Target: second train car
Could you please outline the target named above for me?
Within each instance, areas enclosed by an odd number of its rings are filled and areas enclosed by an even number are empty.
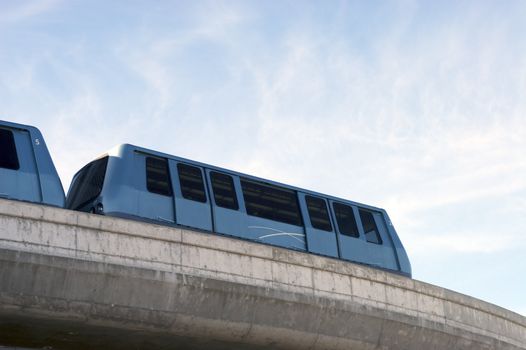
[[[106,215],[188,227],[259,242],[365,264],[399,273],[411,277],[411,267],[405,250],[385,210],[236,172],[124,143],[83,167],[73,178],[66,200],[66,208]]]

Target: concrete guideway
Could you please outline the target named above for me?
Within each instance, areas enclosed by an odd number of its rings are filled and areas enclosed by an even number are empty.
[[[206,233],[94,215],[0,199],[0,345],[35,347],[50,346],[55,349],[149,349],[153,348],[216,349],[374,349],[426,350],[439,349],[526,349],[526,318],[497,306],[457,293],[390,273],[342,261]]]

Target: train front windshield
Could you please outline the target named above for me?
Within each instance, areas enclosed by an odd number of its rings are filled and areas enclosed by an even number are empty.
[[[108,158],[106,155],[106,157],[96,160],[88,164],[78,172],[74,179],[67,197],[66,208],[76,210],[80,210],[99,195],[102,189],[107,166]]]

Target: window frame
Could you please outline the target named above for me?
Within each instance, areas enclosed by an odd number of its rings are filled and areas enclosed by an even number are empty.
[[[246,213],[251,216],[300,227],[304,227],[304,221],[299,204],[297,191],[259,181],[246,178],[241,178],[241,187],[244,200]],[[265,196],[267,197],[266,201],[272,201],[276,203],[277,196],[275,196],[277,192],[281,192],[283,194],[288,194],[284,197],[290,196],[288,203],[293,205],[288,212],[293,215],[288,215],[294,220],[287,219],[285,215],[279,216],[279,208],[273,205],[271,206],[267,205],[260,200]],[[257,203],[253,201],[247,193],[250,189],[246,186],[252,186],[259,187],[258,192],[265,194],[262,196],[257,197],[260,201]],[[270,189],[269,192],[260,191],[263,189]],[[259,212],[257,208],[258,206],[264,211]]]
[[[305,195],[305,201],[309,218],[311,225],[314,229],[321,230],[327,232],[333,232],[333,226],[330,217],[329,208],[328,208],[326,199],[320,197],[309,195]],[[328,226],[323,227],[317,226],[318,224],[314,222],[312,217],[313,217],[309,203],[310,201],[312,204],[312,201],[321,201],[325,209],[326,220],[328,225]]]
[[[237,197],[237,194],[234,182],[233,176],[212,170],[209,173],[210,179],[214,200],[215,205],[222,208],[234,210],[239,210],[239,205]],[[217,193],[215,185],[215,181],[214,181],[217,176],[221,176],[228,177],[231,193],[233,201],[231,206],[227,205],[224,205],[224,202],[220,203],[218,202]],[[222,201],[222,199],[219,200]]]
[[[0,168],[5,169],[17,171],[20,170],[20,163],[14,134],[12,130],[3,128],[0,128],[0,133],[5,133],[8,150],[7,151],[8,157],[6,157],[5,162],[0,161]]]
[[[383,240],[381,236],[380,231],[377,224],[376,225],[376,220],[374,219],[374,215],[372,211],[361,208],[358,208],[360,217],[360,219],[365,238],[368,243],[371,243],[379,245],[383,245]],[[374,225],[374,230],[372,230],[376,233],[376,237],[378,241],[374,241],[369,239],[368,232],[372,232],[370,231],[366,231],[366,229],[364,221],[365,221],[363,216],[362,213],[369,215],[372,220],[372,224]]]
[[[205,184],[203,174],[203,169],[200,167],[192,165],[186,163],[178,162],[177,165],[178,179],[182,197],[187,200],[189,200],[201,203],[208,203]],[[201,188],[198,190],[202,191],[202,198],[200,195],[198,198],[191,193],[186,187],[183,187],[183,182],[181,178],[181,168],[184,167],[196,169],[199,171]],[[187,180],[182,179],[186,182]]]
[[[353,206],[339,202],[335,201],[332,203],[332,207],[336,223],[337,227],[338,225],[338,230],[340,234],[345,236],[354,238],[358,238],[360,237],[360,233],[358,225],[354,211]],[[350,209],[350,211],[353,221],[353,227],[351,227],[355,229],[356,234],[352,234],[348,232],[344,232],[342,229],[342,225],[339,218],[338,213],[339,212],[336,207],[337,206],[346,207]]]
[[[167,158],[162,158],[149,155],[145,157],[145,162],[146,188],[148,192],[168,197],[173,197],[173,191],[171,177]],[[165,173],[163,175],[167,178],[165,178],[167,185],[167,190],[163,190],[159,187],[155,188],[148,180],[153,178],[152,176],[148,176],[152,173],[149,173],[149,162],[151,163],[153,161],[159,161],[164,163],[164,169]],[[160,170],[162,168],[158,167],[156,168]],[[156,167],[150,167],[151,169]]]

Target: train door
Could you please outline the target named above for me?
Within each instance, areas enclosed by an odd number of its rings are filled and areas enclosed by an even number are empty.
[[[308,251],[314,253],[335,257],[339,257],[338,247],[334,225],[331,221],[326,200],[322,198],[304,194],[305,193],[298,193],[300,203],[303,215],[306,234]]]
[[[244,203],[240,191],[235,190],[240,188],[239,177],[230,175],[212,170],[206,169],[208,188],[212,190],[210,195],[212,198],[211,202],[214,224],[214,231],[218,233],[237,236],[246,238],[247,225],[246,222],[246,213],[244,209]]]
[[[0,179],[0,197],[17,199],[36,202],[42,201],[39,179],[31,139],[28,131],[17,129],[8,129],[0,128]]]
[[[174,198],[177,224],[205,230],[213,231],[211,210],[210,201],[204,180],[202,168],[173,160],[169,160],[169,168],[172,175],[172,180],[174,191]]]
[[[134,187],[138,189],[136,202],[131,198],[119,197],[122,202],[118,204],[118,208],[128,207],[130,213],[136,213],[138,216],[153,220],[171,224],[175,224],[173,192],[168,164],[168,159],[138,152],[134,152],[134,163],[136,168],[133,172],[136,182]],[[123,173],[119,176],[127,181],[130,179]],[[126,194],[126,191],[121,191]]]
[[[371,262],[365,240],[361,239],[364,233],[360,234],[359,224],[357,220],[358,215],[358,209],[354,206],[349,205],[330,200],[331,209],[335,223],[336,230],[338,235],[338,239],[340,250],[340,258],[363,263],[369,263]]]
[[[365,239],[368,253],[369,261],[370,264],[393,270],[398,270],[399,268],[396,255],[394,250],[394,246],[391,239],[383,216],[380,212],[361,208],[358,208],[359,217],[357,218],[360,223],[360,227],[363,231],[363,235]]]

